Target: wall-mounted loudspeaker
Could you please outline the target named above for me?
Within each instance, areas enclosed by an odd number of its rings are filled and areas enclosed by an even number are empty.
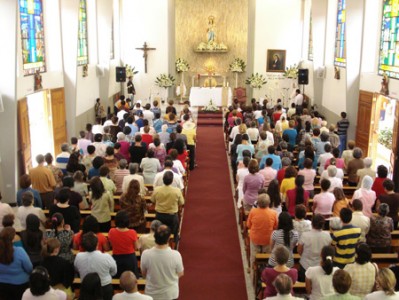
[[[298,84],[301,85],[307,85],[309,80],[308,78],[309,76],[308,77],[309,70],[307,69],[299,69],[298,72]]]
[[[126,82],[126,68],[124,67],[116,67],[116,82]]]

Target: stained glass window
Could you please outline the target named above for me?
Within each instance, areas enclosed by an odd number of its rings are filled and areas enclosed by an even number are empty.
[[[309,32],[309,36],[308,53],[308,59],[309,61],[313,61],[313,46],[312,29],[312,12],[310,12]]]
[[[399,79],[399,43],[398,39],[399,33],[399,0],[383,0],[383,11],[381,32],[380,45],[379,64],[379,68],[378,72],[381,76],[384,72],[390,77]]]
[[[84,65],[88,63],[88,50],[87,29],[87,19],[86,0],[80,0],[79,11],[78,37],[78,53],[77,57],[78,61],[78,65]]]
[[[43,11],[42,0],[19,0],[20,25],[21,31],[22,50],[23,62],[23,72],[25,76],[33,74],[38,70],[41,72],[46,72],[45,57],[44,36]]]
[[[346,0],[338,0],[337,21],[336,35],[335,50],[335,55],[334,64],[337,66],[342,67],[346,67],[346,45],[345,41],[346,19]]]

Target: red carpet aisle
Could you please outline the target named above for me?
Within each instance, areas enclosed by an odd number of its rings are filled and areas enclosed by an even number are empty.
[[[179,300],[214,299],[245,300],[247,297],[241,253],[237,231],[235,214],[224,142],[222,126],[200,126],[197,133],[199,143],[197,149],[197,162],[199,167],[192,172],[190,176],[188,191],[188,199],[184,213],[179,250],[182,255],[186,274],[180,279],[180,295]]]

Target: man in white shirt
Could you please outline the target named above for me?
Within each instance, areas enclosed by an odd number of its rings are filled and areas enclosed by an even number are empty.
[[[102,142],[103,135],[101,134],[95,134],[94,137],[94,141],[92,144],[94,147],[95,145],[95,155],[98,156],[104,157],[106,153],[107,146],[106,144]]]
[[[141,268],[142,274],[146,279],[145,294],[151,296],[154,300],[175,299],[179,298],[179,278],[184,275],[184,270],[182,258],[179,252],[170,248],[168,244],[171,233],[169,227],[162,224],[154,234],[156,246],[143,252],[141,259]]]
[[[361,230],[361,234],[359,242],[366,242],[366,236],[369,231],[370,227],[370,218],[364,215],[362,211],[363,210],[363,206],[362,202],[358,199],[354,199],[352,203],[354,211],[352,215],[352,219],[351,223],[352,225],[360,228]]]
[[[301,94],[299,89],[296,89],[296,95],[294,99],[296,106],[296,113],[297,115],[301,115],[303,110],[303,104],[304,98],[302,94]]]
[[[124,291],[124,292],[117,294],[114,295],[112,299],[115,300],[152,300],[153,298],[149,296],[145,295],[142,294],[138,292],[137,283],[137,279],[135,275],[130,271],[126,271],[121,274],[120,279],[120,286]]]
[[[154,113],[150,110],[151,108],[151,104],[147,103],[143,108],[143,118],[146,120],[148,120],[149,126],[153,126]]]
[[[130,175],[126,175],[123,179],[122,186],[122,192],[126,194],[130,181],[134,179],[138,181],[140,185],[140,194],[143,198],[145,196],[147,192],[147,188],[145,186],[144,181],[144,177],[141,175],[137,174],[139,169],[139,165],[136,163],[130,163],[129,165],[129,169]]]
[[[175,172],[173,172],[173,161],[172,161],[168,159],[168,160],[165,161],[164,166],[164,170],[162,171],[157,173],[154,178],[154,182],[153,184],[154,188],[163,185],[163,176],[166,171],[172,171],[173,175],[173,181],[171,185],[171,186],[176,187],[180,189],[184,189],[184,185],[183,181],[182,176]]]
[[[318,159],[319,164],[320,164],[318,169],[318,173],[320,176],[323,172],[324,171],[326,162],[330,159],[334,157],[333,156],[331,153],[332,148],[330,144],[328,142],[324,147],[325,153],[321,154]]]
[[[111,300],[113,295],[112,277],[117,273],[117,266],[115,261],[112,256],[106,253],[103,253],[97,249],[98,237],[92,232],[88,232],[82,236],[82,247],[87,252],[81,252],[77,254],[74,263],[75,269],[79,274],[82,281],[86,275],[93,272],[97,273],[100,277],[103,295],[103,300]]]

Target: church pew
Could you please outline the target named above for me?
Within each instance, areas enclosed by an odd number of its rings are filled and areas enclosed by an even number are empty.
[[[80,288],[81,284],[81,278],[79,277],[75,277],[73,281],[73,286],[75,294],[75,297],[78,297],[79,295]],[[111,284],[113,285],[114,293],[114,294],[119,293],[123,291],[121,287],[120,286],[120,280],[118,279],[112,279]],[[137,279],[137,286],[138,290],[140,293],[144,293],[145,288],[146,280],[142,278],[138,278],[140,279]]]
[[[254,277],[255,289],[258,291],[260,287],[258,282],[260,282],[261,274],[262,270],[267,263],[271,255],[270,253],[259,253],[255,255],[254,272]],[[388,267],[392,264],[397,263],[398,257],[398,253],[372,253],[372,262],[376,262],[380,269]],[[298,253],[294,253],[294,257],[295,265],[294,267],[298,269],[300,256]]]

